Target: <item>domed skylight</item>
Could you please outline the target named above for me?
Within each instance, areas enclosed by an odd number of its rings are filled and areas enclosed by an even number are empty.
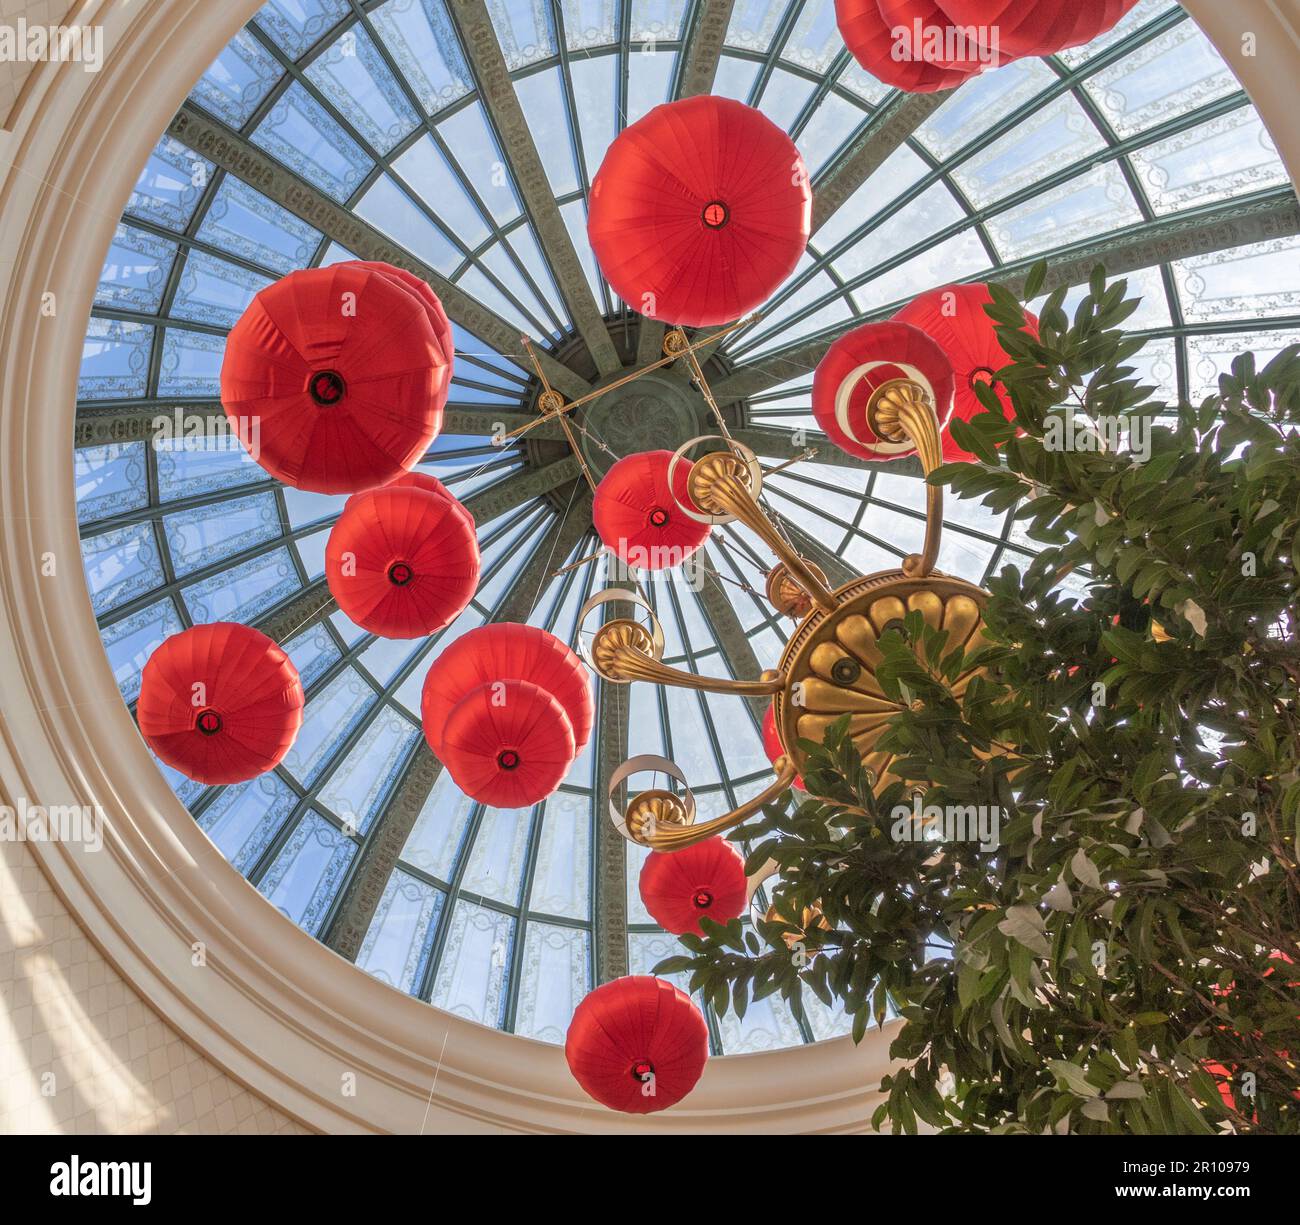
[[[418,701],[425,670],[448,640],[489,619],[528,620],[572,641],[578,606],[606,582],[603,561],[575,565],[597,550],[586,487],[564,441],[540,429],[501,449],[490,438],[532,415],[538,390],[517,335],[534,337],[554,383],[572,394],[658,356],[662,333],[618,302],[600,276],[584,233],[587,188],[613,136],[661,101],[710,89],[755,105],[794,137],[814,178],[814,235],[801,265],[755,323],[728,337],[707,368],[737,435],[775,462],[799,453],[791,430],[811,427],[810,374],[829,341],[856,320],[886,316],[915,294],[951,280],[1016,279],[1043,253],[1078,280],[1100,259],[1146,297],[1131,326],[1149,339],[1138,361],[1168,399],[1203,397],[1239,351],[1271,354],[1300,339],[1300,213],[1268,134],[1228,67],[1176,3],[1144,0],[1104,39],[1051,60],[1022,60],[944,95],[902,96],[867,76],[843,49],[830,0],[737,0],[724,26],[710,0],[496,0],[458,5],[455,21],[442,0],[271,0],[203,76],[143,170],[101,274],[82,365],[75,462],[86,574],[107,653],[129,705],[147,657],[168,633],[218,618],[256,625],[287,645],[309,693],[305,727],[281,768],[249,784],[206,789],[167,771],[176,793],[233,864],[286,916],[394,987],[486,1024],[559,1043],[576,1002],[599,980],[648,969],[676,946],[642,909],[636,886],[641,857],[611,830],[602,798],[610,771],[632,753],[662,753],[681,765],[707,818],[758,792],[772,775],[757,732],[761,705],[674,689],[598,687],[597,732],[558,793],[531,811],[486,810],[462,796],[422,742]],[[223,438],[194,436],[222,413],[216,397],[225,335],[257,291],[289,270],[349,258],[389,258],[398,247],[435,288],[456,324],[456,376],[444,431],[423,463],[470,506],[478,520],[485,575],[471,608],[435,641],[378,641],[335,612],[322,577],[325,540],[344,499],[283,488]],[[822,442],[817,455],[770,477],[768,500],[802,549],[833,578],[893,566],[922,539],[919,474],[908,462],[869,468]],[[701,591],[676,575],[645,582],[669,640],[665,658],[706,674],[750,676],[775,663],[785,632],[761,593],[767,561],[740,533],[716,530]],[[592,459],[681,442],[707,429],[698,395],[674,373],[605,402],[583,421]],[[1031,547],[1010,520],[950,498],[940,568],[978,583]],[[733,1053],[823,1039],[848,1027],[811,999],[805,1024],[769,996],[740,1020],[708,1016],[716,1052]]]

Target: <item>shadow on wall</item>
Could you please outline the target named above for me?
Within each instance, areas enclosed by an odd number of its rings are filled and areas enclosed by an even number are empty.
[[[181,1133],[226,1134],[303,1134],[308,1130],[251,1093],[191,1048],[149,1008],[104,958],[72,918],[25,843],[0,840],[0,1134]]]

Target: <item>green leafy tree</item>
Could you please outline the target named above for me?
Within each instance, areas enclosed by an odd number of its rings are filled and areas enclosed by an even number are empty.
[[[807,743],[809,800],[775,805],[732,836],[750,844],[749,871],[774,858],[773,920],[712,924],[658,969],[682,973],[721,1012],[777,992],[800,1014],[804,989],[852,1014],[854,1039],[894,1015],[902,1019],[890,1051],[907,1065],[887,1078],[874,1125],[973,1132],[1300,1133],[1300,655],[1295,630],[1300,517],[1300,349],[1292,346],[1262,367],[1244,354],[1204,404],[1164,408],[1127,364],[1141,344],[1120,329],[1139,304],[1099,268],[1071,320],[1058,289],[1041,312],[1039,339],[1023,330],[1022,302],[997,285],[988,311],[1014,364],[998,374],[1017,415],[1008,423],[991,388],[980,390],[985,411],[953,431],[979,462],[946,465],[930,479],[997,512],[1010,509],[1042,551],[1023,573],[1008,566],[991,585],[986,643],[968,659],[914,615],[882,636],[881,685],[905,706],[881,744],[900,754],[896,779],[877,796],[842,722],[818,745]],[[1000,810],[997,847],[906,836],[914,795],[948,813]],[[944,684],[972,662],[987,669],[956,702]],[[1132,431],[1124,448],[1103,445],[1116,422]],[[1087,583],[1084,596],[1061,588],[1067,574]],[[1040,264],[1025,291],[1035,297],[1047,273]],[[830,929],[802,917],[816,905]]]

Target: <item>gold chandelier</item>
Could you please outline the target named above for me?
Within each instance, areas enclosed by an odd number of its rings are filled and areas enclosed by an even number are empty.
[[[665,357],[685,356],[722,432],[691,439],[674,452],[673,466],[699,445],[715,444],[692,464],[686,487],[693,506],[678,505],[682,512],[710,524],[737,522],[752,531],[776,557],[765,591],[777,611],[796,620],[777,667],[747,681],[698,675],[663,663],[664,635],[651,606],[634,590],[612,587],[588,599],[579,614],[579,628],[596,606],[625,601],[643,610],[644,620],[621,616],[606,621],[580,646],[589,664],[604,681],[618,685],[641,681],[743,697],[771,696],[782,754],[774,761],[774,780],[762,792],[725,815],[699,822],[687,779],[671,760],[645,754],[626,761],[611,775],[607,797],[614,826],[629,841],[664,853],[680,850],[735,828],[786,791],[802,771],[807,757],[798,740],[821,742],[828,727],[847,714],[849,733],[878,791],[887,784],[895,756],[877,745],[890,720],[903,706],[886,695],[875,673],[882,659],[877,639],[911,612],[919,612],[925,623],[948,634],[948,649],[975,650],[982,642],[983,612],[989,593],[967,581],[935,571],[942,531],[943,490],[934,484],[926,486],[926,530],[922,551],[903,558],[901,568],[862,575],[833,590],[821,570],[799,554],[760,504],[764,472],[752,450],[731,437],[683,332],[672,330],[664,341]],[[931,395],[924,385],[905,377],[887,381],[871,392],[866,409],[867,426],[884,442],[914,446],[926,477],[942,463],[939,423]],[[635,794],[620,811],[613,797],[630,776],[647,771],[668,774],[681,788],[658,787]],[[967,669],[948,686],[958,700],[979,669]]]

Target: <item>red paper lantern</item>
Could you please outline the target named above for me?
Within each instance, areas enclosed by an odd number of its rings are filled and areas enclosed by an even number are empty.
[[[699,919],[705,916],[723,923],[740,915],[745,908],[747,884],[743,859],[731,845],[718,836],[672,853],[652,852],[643,863],[639,880],[640,894],[648,912],[666,931],[678,935],[688,932],[702,935]]]
[[[210,785],[239,783],[261,775],[281,762],[293,743],[303,720],[304,692],[295,666],[278,644],[257,630],[236,623],[218,622],[195,626],[169,637],[155,650],[143,668],[136,718],[142,736],[160,759],[193,780]]]
[[[532,806],[551,794],[565,777],[576,755],[572,724],[560,703],[549,692],[527,681],[509,680],[475,687],[451,709],[442,731],[441,758],[459,788],[472,798],[492,807],[521,808]]]
[[[774,765],[779,758],[786,755],[777,731],[774,706],[770,704],[764,715],[762,727],[762,741],[764,750],[769,759]],[[802,791],[807,791],[802,776],[796,776],[793,782],[794,787]]]
[[[987,26],[958,27],[947,18],[939,0],[875,0],[881,17],[900,50],[907,50],[908,56],[937,68],[972,74],[1005,64],[1010,59],[992,44],[992,39],[982,40],[979,35]]]
[[[359,627],[383,637],[399,639],[425,636],[444,628],[469,605],[480,576],[480,555],[472,518],[450,497],[415,486],[394,484],[350,497],[327,541],[325,573],[329,589],[341,608]]]
[[[594,703],[588,674],[580,659],[564,642],[542,629],[517,623],[492,623],[469,631],[443,650],[427,673],[422,692],[422,723],[426,739],[436,755],[441,756],[442,733],[451,710],[472,690],[501,681],[518,680],[531,682],[555,697],[570,721],[577,751],[587,744],[594,719]]]
[[[477,536],[477,524],[467,506],[456,498],[448,488],[437,478],[418,469],[403,474],[380,488],[414,487],[450,501],[453,509],[466,523],[471,531]],[[345,502],[345,507],[349,505],[360,495],[354,494]]]
[[[890,442],[877,437],[867,424],[866,409],[872,394],[888,381],[905,378],[921,384],[933,400],[941,427],[948,421],[953,399],[953,370],[940,346],[918,328],[893,321],[866,324],[836,339],[815,370],[811,410],[823,432],[846,453],[870,460],[882,460],[913,454],[914,448],[909,441]]]
[[[1052,55],[1064,49],[1089,43],[1112,28],[1136,4],[1138,0],[1089,0],[1085,4],[1075,0],[937,0],[938,7],[953,26],[988,30],[990,41],[995,31],[1002,62],[1015,58]]]
[[[895,320],[921,329],[939,345],[950,363],[954,374],[954,405],[951,420],[967,421],[984,410],[975,389],[979,381],[993,383],[1007,420],[1014,419],[1014,408],[1004,389],[992,380],[995,373],[1013,362],[998,340],[995,325],[983,308],[993,300],[987,285],[977,283],[942,287],[920,295],[895,315]],[[943,432],[943,455],[947,461],[972,460],[973,456],[951,438],[950,422]],[[1037,340],[1038,320],[1026,311],[1026,329]]]
[[[685,993],[666,981],[649,976],[628,976],[611,981],[590,992],[578,1007],[568,1029],[565,1052],[571,1072],[587,1094],[612,1110],[642,1115],[665,1109],[682,1100],[698,1082],[708,1057],[707,1027],[699,1010]]]
[[[426,282],[414,274],[390,264],[379,261],[353,261],[357,266],[376,270],[386,275],[417,298],[424,308],[438,345],[445,359],[445,364],[441,369],[442,378],[434,394],[439,409],[445,407],[453,374],[454,360],[454,337],[451,323],[440,301]]]
[[[678,565],[707,541],[711,526],[692,518],[682,510],[678,502],[693,506],[687,490],[691,463],[683,458],[676,464],[670,486],[668,472],[674,454],[666,449],[636,453],[618,460],[603,477],[596,490],[593,507],[594,525],[603,543],[627,563],[641,569],[660,570]]]
[[[835,0],[837,24],[847,47],[859,64],[869,73],[885,83],[909,92],[932,92],[953,88],[969,78],[981,65],[962,62],[955,68],[925,58],[925,47],[914,47],[913,20],[934,8],[929,2],[905,6],[915,10],[914,17],[903,22],[887,21],[882,14],[879,0]]]
[[[315,492],[348,493],[381,485],[402,474],[422,457],[440,428],[450,357],[436,337],[426,302],[384,271],[351,263],[294,272],[259,293],[229,334],[221,376],[221,399],[226,412],[256,462],[288,485]]]
[[[793,271],[806,246],[811,227],[811,194],[806,167],[789,136],[755,109],[726,97],[701,95],[658,106],[622,132],[610,146],[590,190],[588,234],[601,269],[617,294],[639,313],[676,325],[710,326],[734,321],[764,302]]]

